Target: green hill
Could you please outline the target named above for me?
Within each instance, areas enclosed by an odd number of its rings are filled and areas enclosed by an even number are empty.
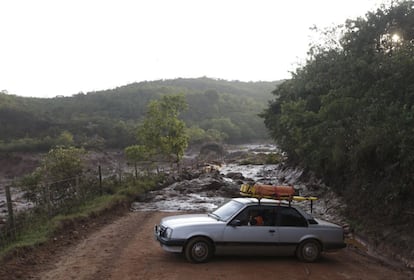
[[[73,141],[76,145],[94,148],[122,148],[135,142],[135,134],[136,128],[144,116],[147,104],[151,100],[167,94],[184,94],[189,105],[189,109],[181,116],[192,131],[209,131],[222,141],[235,143],[261,140],[268,136],[262,119],[257,116],[266,106],[272,97],[271,93],[280,82],[245,82],[220,80],[203,77],[196,79],[182,79],[151,81],[135,83],[108,90],[77,94],[70,97],[40,98],[28,98],[0,93],[0,151],[47,150],[50,146],[67,141]]]

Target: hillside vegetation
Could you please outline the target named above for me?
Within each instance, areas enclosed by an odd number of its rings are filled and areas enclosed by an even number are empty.
[[[136,129],[144,117],[149,100],[159,99],[163,95],[184,94],[189,109],[181,115],[186,124],[191,141],[207,141],[212,140],[230,142],[245,142],[263,139],[268,136],[263,122],[258,115],[265,107],[271,95],[278,82],[245,82],[218,80],[206,78],[188,79],[165,80],[136,83],[104,91],[84,93],[80,93],[70,97],[56,97],[51,99],[19,97],[0,92],[0,151],[21,151],[46,150],[55,145],[62,144],[73,144],[84,147],[97,149],[104,148],[123,148],[136,142]]]
[[[414,228],[414,179],[414,16],[414,1],[405,1],[367,13],[366,17],[347,21],[343,29],[338,28],[326,33],[326,43],[314,46],[310,50],[310,57],[305,65],[295,71],[293,79],[285,82],[274,91],[275,98],[263,115],[266,124],[275,140],[288,155],[291,160],[318,174],[348,200],[348,214],[365,227],[370,227],[377,236],[399,243],[399,248],[412,248],[413,243],[408,243],[411,238],[406,238]],[[387,227],[393,229],[387,232]]]

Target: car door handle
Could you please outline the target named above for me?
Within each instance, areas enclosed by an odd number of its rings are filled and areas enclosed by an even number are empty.
[[[270,233],[274,233],[276,231],[274,230],[269,230]]]

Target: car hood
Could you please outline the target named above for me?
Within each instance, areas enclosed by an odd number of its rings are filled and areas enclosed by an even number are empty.
[[[187,215],[181,215],[166,217],[162,219],[161,224],[168,227],[172,228],[180,226],[193,225],[207,224],[211,224],[224,223],[219,221],[216,218],[208,216],[208,214],[189,214]]]

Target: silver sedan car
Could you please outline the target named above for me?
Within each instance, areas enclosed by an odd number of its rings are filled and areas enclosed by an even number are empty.
[[[268,199],[244,198],[234,198],[213,212],[206,214],[197,214],[181,215],[166,217],[161,220],[160,224],[155,226],[154,234],[156,239],[165,251],[184,254],[188,261],[195,263],[207,262],[214,255],[233,254],[241,255],[296,255],[301,261],[312,262],[318,259],[322,251],[338,250],[345,247],[343,228],[339,226],[313,217],[299,208],[285,202]]]

